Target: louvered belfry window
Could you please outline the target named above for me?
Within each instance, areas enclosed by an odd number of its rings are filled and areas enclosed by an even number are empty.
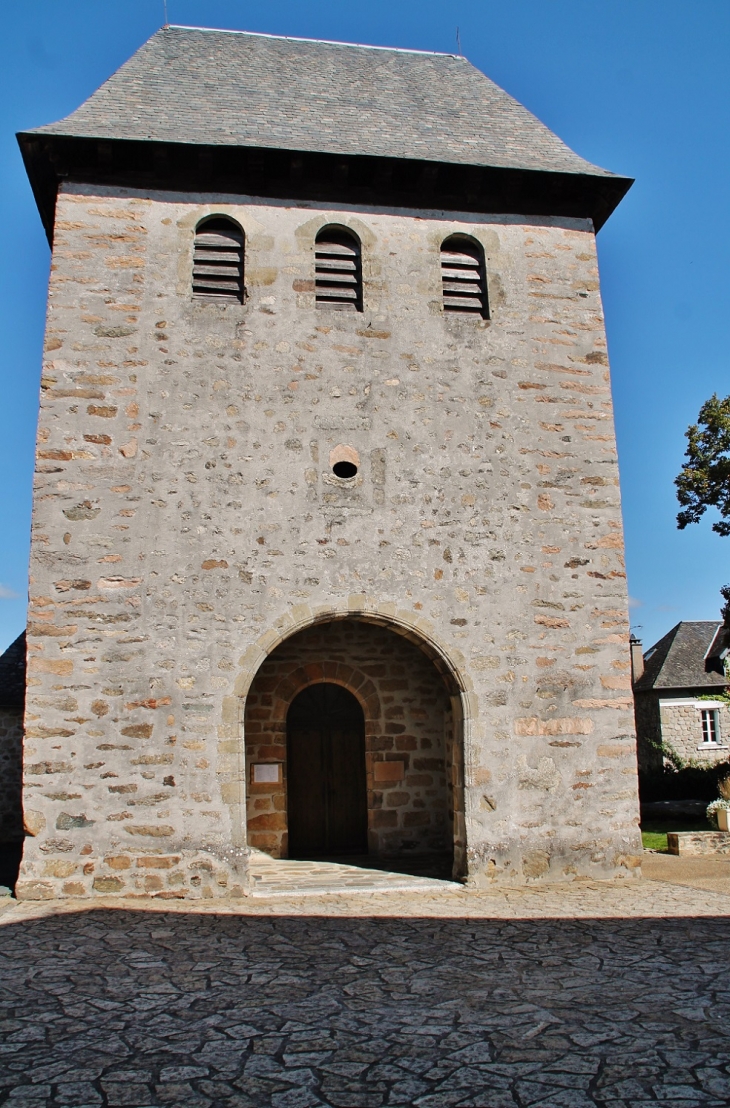
[[[195,298],[243,302],[243,281],[244,237],[239,225],[223,217],[215,217],[200,224],[195,232],[192,290]]]
[[[333,227],[325,227],[318,233],[315,243],[315,296],[317,308],[362,311],[362,287],[361,252],[359,240],[344,229]]]
[[[486,273],[482,248],[477,242],[465,236],[451,236],[443,242],[441,249],[441,267],[444,311],[455,312],[480,316],[485,319],[489,318]]]

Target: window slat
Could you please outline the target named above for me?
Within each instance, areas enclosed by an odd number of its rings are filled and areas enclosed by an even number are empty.
[[[355,302],[357,299],[357,291],[345,289],[331,289],[325,288],[318,291],[318,297],[330,300],[335,299],[346,299]]]
[[[223,244],[216,247],[210,246],[200,247],[197,243],[194,252],[194,257],[230,259],[239,260],[242,256],[242,248],[228,249]]]
[[[316,257],[316,271],[339,271],[351,273],[354,280],[357,272],[357,266],[354,261],[344,260],[324,260]]]
[[[200,273],[217,274],[215,273],[226,274],[233,274],[239,277],[239,268],[238,263],[232,264],[228,263],[224,264],[212,264],[208,262],[203,263],[197,262],[194,265],[194,275]]]
[[[238,249],[243,245],[243,236],[232,231],[220,230],[221,231],[209,232],[201,231],[196,234],[196,245],[206,246],[208,245],[217,246],[221,244],[230,245],[231,248]]]
[[[456,298],[445,302],[444,307],[448,310],[455,310],[476,312],[481,314],[482,310],[481,301],[476,299],[469,300]]]
[[[474,268],[479,268],[479,260],[469,255],[454,252],[446,250],[442,250],[442,264],[453,265],[466,266]]]
[[[226,279],[208,275],[209,276],[195,277],[193,283],[194,287],[199,288],[223,289],[235,292],[241,292],[241,286],[238,280]]]
[[[353,246],[341,243],[329,242],[320,239],[315,245],[315,255],[338,255],[355,259],[359,258],[359,251]]]
[[[467,277],[472,276],[478,279],[480,274],[479,267],[475,266],[465,267],[454,267],[450,265],[442,265],[442,273],[452,275],[456,278],[463,276]]]
[[[343,275],[332,272],[328,272],[325,274],[317,274],[317,287],[321,286],[325,287],[333,284],[349,286],[353,288],[357,288],[357,283],[351,275]]]
[[[482,292],[480,284],[476,283],[472,283],[460,282],[458,283],[444,280],[443,287],[444,294],[455,293],[460,295],[465,294],[471,294],[481,299]]]

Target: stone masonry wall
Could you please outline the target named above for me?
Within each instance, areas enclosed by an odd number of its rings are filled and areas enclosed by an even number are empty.
[[[724,704],[717,708],[717,716],[719,725],[718,746],[703,744],[701,708],[714,708],[713,704],[706,701],[689,701],[685,704],[669,703],[659,700],[662,740],[685,761],[713,764],[728,761],[730,754],[730,705]]]
[[[452,847],[453,829],[450,764],[447,771],[447,731],[451,732],[451,708],[448,695],[431,661],[416,647],[394,632],[350,619],[312,627],[288,639],[267,658],[256,676],[246,700],[245,726],[246,762],[282,762],[284,779],[280,785],[254,784],[247,772],[247,824],[249,845],[278,857],[287,855],[286,789],[286,712],[295,695],[313,681],[328,680],[346,686],[362,704],[365,718],[369,853],[390,856],[449,851]],[[382,763],[404,768],[403,776],[389,776]]]
[[[587,221],[356,208],[344,210],[232,196],[156,194],[66,183],[59,196],[43,370],[32,537],[25,769],[26,846],[18,891],[26,899],[99,893],[205,896],[240,895],[246,882],[243,708],[246,693],[265,656],[290,633],[330,614],[365,613],[398,626],[454,676],[464,719],[465,814],[469,881],[506,883],[634,873],[639,860],[638,814],[620,506],[607,357],[593,230]],[[205,304],[189,296],[194,228],[203,216],[221,213],[237,219],[246,234],[245,304]],[[313,238],[330,221],[350,227],[363,242],[364,312],[317,311],[313,291]],[[439,243],[458,230],[474,235],[486,249],[492,319],[487,321],[442,313]],[[332,476],[329,452],[342,443],[360,454],[360,472],[347,483]]]
[[[23,715],[21,710],[14,708],[0,707],[0,843],[14,842],[23,839],[22,802],[22,761],[23,739]]]

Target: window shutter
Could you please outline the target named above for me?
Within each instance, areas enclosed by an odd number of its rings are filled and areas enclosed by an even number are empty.
[[[325,228],[318,234],[315,246],[315,298],[317,308],[362,311],[362,291],[361,254],[359,241],[353,236],[336,228]]]
[[[195,235],[192,289],[194,298],[243,301],[243,271],[244,239],[242,231],[232,222],[222,218],[207,221],[199,226]]]
[[[441,247],[441,265],[444,311],[478,315],[485,319],[489,318],[486,277],[483,254],[480,246],[471,240],[455,236],[446,240]]]

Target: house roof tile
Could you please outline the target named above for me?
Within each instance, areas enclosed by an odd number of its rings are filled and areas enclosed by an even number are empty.
[[[654,689],[675,689],[706,688],[722,689],[728,684],[719,673],[706,669],[706,660],[715,644],[722,626],[718,621],[681,621],[644,654],[645,670],[634,686],[636,692]]]

